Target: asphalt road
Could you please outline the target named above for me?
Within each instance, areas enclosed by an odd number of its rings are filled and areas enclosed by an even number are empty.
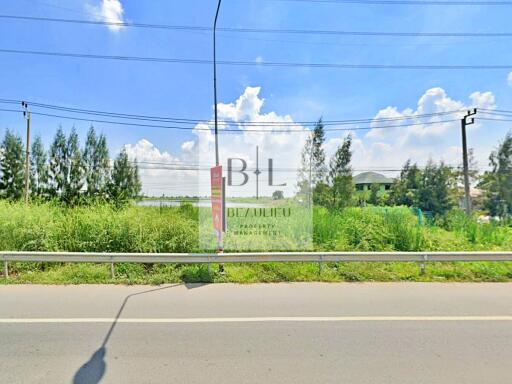
[[[158,287],[84,286],[47,287],[37,286],[0,286],[0,383],[76,383],[80,384],[113,383],[360,383],[512,383],[512,284],[400,284],[295,284],[265,285],[188,285]]]

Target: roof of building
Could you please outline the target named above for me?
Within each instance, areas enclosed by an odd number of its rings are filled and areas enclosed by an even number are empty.
[[[353,180],[354,184],[390,184],[394,181],[392,179],[385,176],[381,174],[374,172],[363,172],[353,177]]]

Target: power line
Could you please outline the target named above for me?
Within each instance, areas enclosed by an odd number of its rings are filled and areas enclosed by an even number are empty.
[[[146,124],[94,119],[80,118],[79,117],[51,114],[39,112],[31,112],[32,115],[60,118],[70,120],[101,123],[125,126],[144,127],[152,128],[169,129],[195,131],[212,131],[212,128],[200,128]],[[325,129],[326,132],[333,131],[354,131],[380,129],[390,129],[404,127],[428,125],[433,125],[449,123],[459,121],[459,119],[452,119],[448,120],[444,120],[431,122],[422,122],[405,124],[393,125],[346,128],[335,128]],[[304,133],[308,133],[309,131],[305,129],[225,129],[221,129],[220,132],[233,132],[242,133],[247,132],[270,133],[291,133],[295,132]],[[13,112],[21,113],[21,110],[0,109],[0,111]]]
[[[477,119],[488,121],[495,121],[508,122],[512,122],[512,119],[504,119],[492,118],[480,117]]]
[[[383,64],[353,64],[331,63],[309,63],[287,62],[267,62],[219,60],[217,65],[236,66],[274,67],[289,68],[313,68],[336,69],[390,69],[413,70],[484,70],[511,69],[512,65],[480,65],[476,64],[470,65],[405,65]],[[147,62],[170,63],[195,64],[203,64],[211,65],[213,60],[197,59],[167,58],[132,56],[118,56],[76,53],[72,53],[41,51],[25,50],[0,49],[0,53],[49,56],[60,57],[67,57],[85,59],[94,59]]]
[[[512,1],[459,1],[441,0],[437,1],[429,0],[273,0],[271,1],[286,2],[317,3],[349,4],[364,4],[369,5],[373,4],[378,5],[418,5],[422,6],[433,5],[438,5],[443,6],[447,5],[454,6],[505,6],[512,5]]]
[[[167,117],[143,115],[110,112],[72,107],[65,107],[56,105],[39,103],[30,101],[25,101],[32,107],[82,114],[117,118],[135,120],[159,122],[169,122],[183,124],[190,124],[194,125],[207,122],[211,119],[196,119],[172,117]],[[322,120],[322,124],[326,126],[337,125],[346,125],[364,123],[372,123],[409,120],[443,116],[457,114],[465,111],[465,108],[460,110],[456,110],[423,114],[401,116],[385,118],[368,118],[341,120]],[[299,125],[306,126],[315,126],[319,121],[303,121],[289,122],[269,121],[261,122],[253,121],[227,122],[218,122],[225,125],[238,124],[245,126],[256,126],[260,127],[275,126],[295,126]],[[21,104],[23,100],[4,99],[0,99],[0,103],[15,104]]]
[[[229,33],[258,34],[258,33],[269,34],[288,34],[311,35],[364,36],[406,37],[512,37],[512,32],[397,32],[375,31],[353,31],[331,30],[291,29],[245,28],[223,27],[219,27],[218,31]],[[0,18],[6,19],[32,21],[63,23],[75,24],[96,25],[157,29],[180,31],[211,32],[213,28],[205,26],[177,25],[124,22],[108,21],[100,21],[73,19],[56,18],[13,15],[0,14]],[[512,2],[507,3],[512,4]]]
[[[506,114],[504,115],[512,114],[512,111],[510,110],[491,109],[480,109],[479,107],[479,111],[482,111],[487,114],[495,114],[493,115]]]

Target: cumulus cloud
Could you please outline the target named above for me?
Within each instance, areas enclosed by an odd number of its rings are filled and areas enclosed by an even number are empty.
[[[389,106],[376,112],[370,131],[353,130],[329,135],[324,146],[327,162],[348,134],[352,135],[353,167],[356,171],[380,168],[399,169],[408,158],[423,166],[429,159],[455,165],[460,164],[460,120],[466,109],[475,107],[493,109],[497,100],[491,92],[472,92],[464,102],[450,97],[444,89],[438,87],[429,89],[420,97],[414,106],[401,110],[395,106]],[[309,129],[295,122],[290,115],[265,110],[265,100],[261,95],[261,87],[247,87],[237,99],[230,103],[218,103],[220,164],[226,166],[228,158],[236,158],[245,160],[250,181],[245,188],[228,188],[228,196],[253,196],[255,192],[255,172],[257,165],[262,173],[260,177],[260,195],[267,195],[278,189],[283,190],[288,197],[296,191],[297,171],[300,166],[302,148],[310,133]],[[183,194],[208,196],[210,187],[209,168],[215,164],[215,143],[213,119],[196,125],[193,131],[194,138],[182,142],[178,153],[174,154],[161,150],[147,140],[140,140],[137,144],[125,146],[131,159],[137,159],[144,168],[141,172],[145,193]],[[274,184],[286,183],[286,187],[268,186],[268,158],[273,158],[275,170]],[[476,150],[478,163],[484,164],[490,148],[480,148],[480,158]],[[141,163],[171,163],[181,169],[162,170],[160,165]],[[193,171],[184,165],[196,164],[200,169]],[[239,173],[234,175],[235,184],[244,178]],[[444,113],[461,110],[457,113],[423,116],[419,115]],[[259,151],[258,165],[256,161],[256,146]],[[470,146],[478,147],[477,143],[470,142]],[[379,129],[383,125],[391,128]]]
[[[124,146],[130,160],[138,162],[141,179],[144,193],[150,195],[169,195],[173,194],[184,195],[197,195],[197,170],[189,165],[195,162],[194,156],[190,156],[190,153],[193,149],[193,142],[184,142],[181,147],[182,151],[181,156],[174,156],[170,153],[166,151],[162,151],[147,139],[141,139],[135,144],[128,144]]]
[[[308,129],[294,122],[290,115],[280,115],[272,111],[265,113],[263,109],[265,101],[260,95],[261,87],[247,87],[241,96],[235,102],[224,104],[218,104],[220,127],[219,151],[222,164],[226,164],[228,158],[238,158],[246,161],[251,180],[246,187],[233,189],[232,192],[240,196],[251,196],[255,194],[254,181],[254,172],[257,166],[263,173],[260,177],[261,185],[260,194],[270,195],[276,189],[282,189],[286,195],[290,196],[296,191],[297,171],[300,165],[301,150],[309,133]],[[201,164],[213,165],[214,144],[215,140],[212,131],[213,125],[211,121],[196,125],[198,157]],[[274,166],[274,184],[286,183],[286,186],[268,186],[268,158],[273,158]],[[205,186],[205,194],[209,177],[207,173],[201,172],[199,186]],[[256,150],[258,146],[258,162],[256,164]],[[228,127],[231,132],[221,132]]]
[[[407,108],[401,111],[397,107],[389,106],[377,112],[371,125],[374,128],[365,135],[366,159],[361,166],[369,166],[378,164],[399,166],[409,158],[420,163],[424,163],[430,158],[437,160],[443,160],[450,163],[458,163],[459,152],[447,148],[460,141],[460,120],[467,108],[479,108],[492,109],[496,108],[495,97],[492,92],[474,92],[469,95],[467,103],[462,101],[451,98],[443,88],[436,87],[427,90],[419,99],[415,108]],[[386,156],[386,164],[382,163],[383,158],[382,153],[389,152],[390,156]],[[470,129],[478,129],[480,125],[476,124]],[[453,110],[462,112],[452,114]],[[419,115],[429,115],[423,117]]]
[[[120,0],[100,0],[100,3],[95,5],[86,4],[86,8],[94,19],[100,21],[106,21],[116,23],[124,23],[124,11],[123,6]],[[108,25],[108,27],[111,31],[116,32],[123,28],[119,25]]]
[[[260,96],[261,87],[247,87],[239,98],[231,103],[218,103],[220,133],[219,138],[220,163],[226,167],[228,158],[243,159],[247,165],[246,172],[250,178],[249,183],[244,187],[227,188],[230,196],[255,196],[255,172],[257,168],[261,171],[259,191],[261,195],[269,195],[279,188],[288,196],[295,194],[297,181],[297,172],[301,159],[301,152],[306,139],[310,133],[308,129],[294,122],[290,115],[280,115],[274,111],[263,112],[265,100]],[[205,196],[210,194],[210,179],[209,168],[215,164],[215,139],[213,131],[214,125],[213,119],[196,125],[193,131],[195,138],[181,143],[180,152],[175,155],[161,150],[147,139],[143,139],[134,144],[127,144],[125,148],[130,158],[139,162],[144,193],[151,195],[181,195],[185,194]],[[274,175],[273,186],[269,186],[268,159],[273,158]],[[234,173],[234,185],[244,179],[240,173]],[[242,162],[237,161],[233,163],[237,168]],[[255,159],[258,146],[258,163]],[[287,186],[276,186],[285,182]]]

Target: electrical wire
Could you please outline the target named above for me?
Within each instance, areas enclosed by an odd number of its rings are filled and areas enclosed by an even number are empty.
[[[431,5],[446,6],[446,5],[453,6],[508,6],[512,5],[512,1],[472,1],[440,0],[436,1],[432,0],[272,0],[270,1],[285,2],[316,3],[348,4],[378,5],[412,5],[427,6]]]
[[[476,64],[466,65],[422,65],[370,64],[353,64],[331,63],[310,63],[288,62],[265,62],[217,60],[217,65],[232,66],[244,66],[263,67],[286,68],[313,68],[336,69],[389,69],[412,70],[483,70],[512,69],[512,64],[480,65]],[[0,53],[31,55],[37,55],[59,57],[66,57],[84,59],[95,59],[142,62],[172,63],[209,65],[213,64],[213,60],[202,59],[166,58],[153,57],[131,56],[105,55],[40,51],[26,50],[0,49]]]
[[[141,115],[102,111],[72,107],[66,107],[29,101],[24,101],[32,107],[37,107],[41,108],[81,114],[137,120],[160,122],[168,122],[184,124],[198,124],[208,122],[210,119],[197,119]],[[340,125],[345,125],[363,123],[371,123],[420,119],[428,117],[436,117],[462,113],[465,109],[456,110],[423,114],[412,115],[384,118],[368,118],[341,120],[322,120],[323,126]],[[238,124],[245,126],[256,126],[260,127],[273,126],[295,126],[299,125],[306,126],[316,126],[319,121],[301,121],[291,122],[267,121],[263,122],[251,121],[244,121],[231,123],[223,121],[218,123],[225,125]],[[21,104],[24,100],[0,99],[0,103],[15,104]]]
[[[512,32],[397,32],[375,31],[353,31],[331,30],[291,29],[246,28],[219,27],[216,29],[221,32],[251,34],[257,33],[272,34],[289,34],[314,35],[364,36],[408,37],[512,37]],[[0,14],[0,18],[5,19],[47,22],[111,26],[170,30],[179,31],[211,32],[213,28],[204,26],[178,25],[155,24],[126,22],[71,19],[29,16]],[[512,5],[512,1],[507,3]]]
[[[92,122],[109,124],[125,126],[144,127],[166,129],[184,130],[191,131],[212,131],[212,128],[199,128],[157,125],[153,124],[146,124],[123,122],[105,120],[81,118],[70,116],[58,115],[31,111],[31,115],[60,118],[70,120]],[[429,122],[424,122],[404,124],[379,126],[343,128],[335,128],[325,129],[326,132],[333,131],[355,131],[379,129],[391,129],[404,127],[428,125],[433,125],[449,123],[459,121],[459,119],[453,119],[449,120],[445,120]],[[309,131],[305,129],[231,129],[221,129],[220,132],[231,132],[242,133],[247,132],[270,133],[294,133],[292,132],[306,133]],[[23,112],[20,110],[4,110],[8,112]]]

